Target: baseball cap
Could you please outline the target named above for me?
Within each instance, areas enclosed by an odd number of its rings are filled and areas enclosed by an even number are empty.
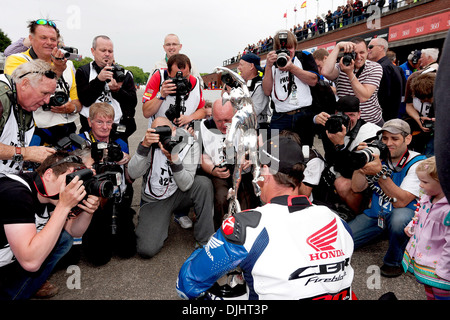
[[[353,96],[343,96],[337,101],[336,110],[340,112],[359,112],[360,110],[360,101],[357,97]]]
[[[409,124],[405,121],[401,119],[392,119],[384,123],[383,127],[377,133],[377,135],[381,134],[383,131],[387,131],[393,134],[405,133],[406,134],[411,134],[411,130]]]
[[[255,65],[256,69],[262,72],[264,71],[260,65],[260,57],[253,53],[247,53],[241,57],[241,59],[247,62],[251,63]]]
[[[304,163],[304,159],[301,146],[296,141],[289,137],[276,136],[269,140],[261,147],[259,152],[260,164],[269,166],[272,170],[284,173],[289,175],[296,164],[300,163]]]

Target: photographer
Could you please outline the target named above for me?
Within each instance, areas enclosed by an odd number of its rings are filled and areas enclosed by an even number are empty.
[[[134,255],[136,251],[136,245],[134,231],[133,217],[135,213],[131,208],[133,193],[132,182],[128,175],[127,165],[130,159],[128,145],[121,139],[117,137],[117,133],[113,130],[114,110],[110,104],[103,102],[90,105],[88,122],[91,130],[79,134],[90,145],[92,160],[88,160],[98,173],[111,172],[119,173],[121,177],[121,182],[113,196],[109,199],[103,198],[101,205],[95,214],[91,224],[82,239],[83,249],[89,261],[96,265],[103,265],[111,259],[113,251],[123,258],[128,258]],[[84,164],[88,165],[85,159]]]
[[[258,117],[258,129],[268,129],[271,116],[270,99],[264,92],[262,86],[262,79],[264,71],[260,65],[260,57],[252,53],[247,53],[241,57],[238,67],[241,76],[247,83],[255,111]]]
[[[337,193],[343,201],[347,203],[350,209],[355,213],[359,212],[362,199],[362,195],[351,192],[351,178],[355,169],[351,166],[352,160],[352,151],[355,151],[361,142],[369,142],[377,139],[377,133],[380,127],[372,123],[364,121],[361,116],[359,99],[353,96],[345,96],[338,99],[336,114],[332,116],[324,112],[321,113],[315,117],[315,123],[324,126],[326,134],[322,136],[322,140],[325,152],[325,157],[327,164],[327,170],[330,170],[333,177],[333,185]],[[318,194],[315,198],[320,199],[324,199],[325,194]]]
[[[214,231],[213,224],[213,187],[210,180],[203,176],[196,176],[196,172],[200,159],[200,149],[197,141],[193,141],[192,136],[184,129],[175,127],[167,118],[159,117],[152,122],[152,127],[148,129],[143,140],[139,145],[137,150],[129,162],[128,169],[131,178],[136,179],[143,176],[141,202],[138,224],[136,228],[137,244],[137,250],[140,255],[148,258],[152,257],[160,251],[168,235],[168,231],[172,213],[177,210],[181,210],[194,207],[196,218],[194,226],[194,236],[199,245],[205,245]]]
[[[113,43],[110,38],[104,35],[94,37],[92,44],[91,52],[94,58],[94,61],[86,65],[79,67],[76,72],[76,82],[78,87],[79,97],[83,107],[80,113],[80,121],[82,126],[80,132],[89,131],[89,125],[87,119],[89,116],[89,106],[96,102],[105,102],[110,104],[114,109],[115,114],[114,123],[126,126],[126,131],[119,135],[122,140],[128,143],[128,137],[132,135],[136,130],[135,113],[135,109],[137,102],[136,87],[134,82],[132,73],[123,69],[120,65],[115,64]]]
[[[226,136],[227,124],[231,123],[234,112],[231,102],[226,102],[223,106],[221,97],[214,102],[212,113],[212,119],[203,120],[200,125],[198,141],[202,141],[201,167],[203,171],[211,180],[214,187],[214,218],[215,228],[219,227],[223,221],[223,217],[228,213],[229,203],[227,198],[228,190],[232,187],[233,183],[232,175],[234,171],[234,164],[227,164],[223,148],[223,143]],[[252,174],[243,172],[238,191],[238,199],[242,210],[253,208],[259,204],[259,200],[254,194],[253,187],[251,184]],[[242,171],[250,167],[248,161],[242,164]]]
[[[386,122],[380,131],[381,135],[381,140],[389,150],[389,158],[381,162],[379,154],[373,153],[373,149],[368,151],[374,159],[368,162],[360,169],[354,171],[352,179],[352,192],[361,192],[368,188],[372,192],[371,206],[349,223],[352,231],[356,249],[376,238],[383,233],[388,233],[389,241],[389,247],[383,259],[384,264],[381,268],[381,275],[388,277],[400,276],[403,272],[401,264],[404,251],[409,238],[404,234],[404,229],[414,216],[416,200],[419,196],[419,180],[415,172],[415,166],[426,157],[415,152],[407,149],[412,139],[410,127],[406,122],[400,119],[393,119]]]
[[[49,294],[55,294],[54,286],[43,285],[59,260],[68,252],[72,245],[73,237],[78,237],[82,235],[90,223],[92,215],[100,203],[97,196],[87,194],[83,181],[77,176],[66,186],[66,176],[83,165],[78,157],[68,156],[67,152],[57,152],[44,160],[36,172],[26,173],[17,175],[11,174],[1,175],[0,182],[0,200],[2,204],[0,220],[0,299],[29,299],[38,292],[38,297],[44,297]],[[76,216],[69,215],[74,207],[78,207],[82,211]]]
[[[367,122],[371,122],[380,126],[384,123],[382,116],[382,111],[378,101],[377,93],[383,73],[381,65],[373,61],[367,60],[368,48],[363,38],[355,38],[348,42],[338,42],[330,54],[322,69],[322,74],[328,79],[335,82],[337,90],[337,96],[340,97],[351,95],[357,97],[360,101],[361,118]],[[344,54],[338,61],[338,56],[342,50]]]
[[[49,20],[39,19],[30,22],[28,26],[31,48],[24,52],[12,55],[7,58],[5,66],[5,73],[10,75],[19,65],[36,59],[40,59],[51,64],[53,70],[58,74],[57,83],[57,87],[55,93],[51,96],[50,101],[45,103],[42,107],[34,111],[34,119],[36,127],[34,134],[32,145],[36,146],[41,145],[55,145],[59,138],[70,134],[76,131],[75,121],[82,107],[78,98],[77,85],[75,81],[75,74],[72,62],[64,57],[64,52],[58,48],[58,42],[61,38],[60,33],[54,22]]]
[[[31,139],[35,128],[33,118],[33,112],[42,105],[48,102],[56,87],[56,74],[50,70],[51,66],[47,63],[39,59],[24,63],[17,67],[13,72],[11,77],[4,74],[0,75],[0,167],[0,173],[20,173],[24,168],[25,162],[31,162],[42,163],[47,157],[55,152],[55,149],[42,146],[30,146]]]
[[[170,57],[167,63],[168,69],[158,69],[152,76],[148,82],[143,97],[143,113],[145,118],[151,118],[149,122],[149,128],[154,119],[158,117],[167,117],[175,125],[179,127],[183,126],[189,123],[193,120],[205,118],[206,113],[204,109],[205,101],[203,98],[202,91],[199,80],[190,73],[191,67],[191,63],[188,57],[182,54],[175,54]]]
[[[412,79],[411,88],[413,99],[412,103],[406,103],[406,111],[410,118],[406,120],[414,133],[415,131],[410,147],[413,150],[424,154],[428,157],[434,155],[434,128],[435,120],[434,101],[433,97],[436,74],[435,72],[422,74]]]
[[[279,31],[274,38],[274,50],[268,53],[266,61],[265,73],[262,84],[264,92],[266,96],[271,96],[272,101],[273,113],[270,124],[271,129],[285,130],[286,129],[298,133],[302,142],[311,146],[313,143],[314,133],[312,120],[315,114],[312,106],[313,102],[310,86],[315,86],[319,78],[317,66],[311,54],[305,51],[296,52],[297,42],[296,36],[292,33],[288,31]]]

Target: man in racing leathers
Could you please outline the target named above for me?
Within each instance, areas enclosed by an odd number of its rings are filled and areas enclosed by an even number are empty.
[[[267,205],[229,217],[204,247],[195,251],[182,266],[177,280],[177,291],[181,298],[193,299],[203,295],[217,280],[238,266],[242,269],[246,284],[249,299],[349,299],[351,295],[351,285],[354,273],[350,261],[353,251],[353,240],[347,224],[326,207],[312,205],[306,196],[298,195],[298,189],[302,181],[304,167],[301,146],[291,138],[278,136],[267,142],[260,151],[261,167],[261,177],[258,183],[261,188],[261,200]]]

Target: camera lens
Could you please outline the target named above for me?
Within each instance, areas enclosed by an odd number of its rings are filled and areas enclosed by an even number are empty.
[[[87,181],[85,186],[87,194],[98,196],[105,198],[111,198],[113,194],[114,188],[114,186],[112,182],[108,180],[103,180],[89,179],[91,180]]]
[[[277,59],[276,62],[278,67],[285,67],[287,65],[289,57],[285,52],[282,52],[277,55]]]

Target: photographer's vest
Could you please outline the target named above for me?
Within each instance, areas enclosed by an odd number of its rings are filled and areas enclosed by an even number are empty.
[[[33,114],[22,109],[22,107],[16,105],[16,92],[12,88],[9,76],[2,74],[0,77],[0,109],[2,109],[0,121],[0,143],[10,146],[25,147],[29,146],[31,140],[34,132]],[[0,172],[5,173],[18,173],[22,170],[23,162],[18,163],[12,160],[0,160]],[[19,126],[18,121],[22,121],[24,128],[23,137],[23,141],[20,141],[19,136]]]
[[[282,71],[274,66],[272,67],[273,83],[273,87],[271,95],[272,100],[274,103],[276,112],[281,113],[289,112],[304,107],[312,106],[312,94],[309,85],[305,83],[288,71]],[[303,70],[302,62],[295,56],[292,63]],[[295,92],[296,99],[292,99]],[[293,89],[295,84],[296,90],[294,91]]]
[[[37,128],[47,128],[52,126],[74,122],[78,118],[78,114],[66,114],[56,113],[49,111],[45,111],[41,108],[36,109],[33,113],[34,120]],[[64,91],[69,98],[69,102],[71,100],[79,99],[76,90],[71,86],[75,86],[75,71],[72,61],[68,60],[66,63],[67,65],[61,77],[57,82],[56,92],[60,91]],[[21,58],[25,60],[23,63],[29,62],[33,60],[38,58],[38,57],[31,47],[30,49],[24,52],[12,55],[18,58]]]
[[[168,159],[163,153],[160,148],[151,147],[151,158],[150,163],[151,163],[147,177],[147,180],[145,188],[145,193],[149,196],[158,200],[162,200],[167,198],[174,194],[178,188],[177,184],[173,178],[173,174]],[[193,144],[185,144],[183,148],[178,153],[179,160],[182,162],[191,148]],[[173,150],[177,150],[176,146]]]
[[[224,133],[223,135],[218,129],[208,129],[205,125],[205,119],[201,123],[200,130],[204,151],[204,153],[208,155],[211,159],[214,165],[218,165],[225,160],[225,156],[223,152],[223,144],[226,137]]]
[[[122,117],[122,111],[120,105],[118,101],[114,99],[109,88],[108,83],[105,82],[104,90],[102,92],[101,96],[99,96],[95,102],[105,102],[111,105],[114,109],[115,114],[114,123],[119,123]],[[90,62],[89,82],[93,81],[98,75],[98,74],[93,65],[93,62]],[[83,106],[80,114],[89,119],[89,107]]]
[[[192,89],[189,94],[187,99],[185,101],[185,110],[181,110],[181,114],[190,115],[194,113],[197,109],[201,101],[201,90],[198,79],[191,75],[189,80],[192,86]],[[150,118],[148,127],[150,127],[153,120],[158,117],[166,117],[165,113],[171,106],[175,106],[176,97],[168,95],[162,103],[158,111]],[[168,79],[167,70],[159,69],[160,77],[160,89],[164,81]]]
[[[379,195],[375,192],[373,192],[371,202],[371,207],[363,211],[367,216],[375,218],[381,215],[383,216],[389,214],[393,210],[393,206],[391,202],[384,201],[382,196]],[[403,180],[407,174],[411,166],[419,161],[426,159],[425,155],[417,155],[409,160],[399,172],[393,171],[391,178],[395,185],[400,186]],[[415,210],[415,204],[418,202],[414,199],[405,207]],[[379,187],[378,183],[375,183],[375,186]]]

